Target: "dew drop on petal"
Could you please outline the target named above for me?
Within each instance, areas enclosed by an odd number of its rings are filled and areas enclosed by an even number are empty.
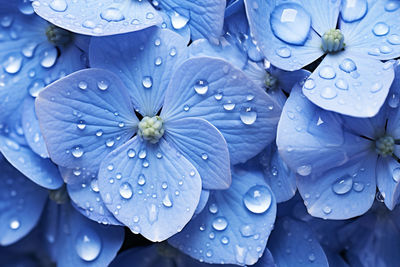
[[[400,180],[400,167],[396,168],[395,168],[392,173],[392,177],[395,182],[398,183]]]
[[[246,208],[250,211],[257,214],[263,213],[267,211],[271,205],[272,201],[272,196],[270,191],[267,187],[260,185],[255,185],[248,190],[243,197],[243,202]]]
[[[213,221],[212,223],[212,227],[216,230],[218,231],[222,231],[226,229],[228,225],[228,223],[225,217],[216,217]]]
[[[298,174],[302,176],[307,176],[311,174],[312,170],[312,169],[311,165],[301,165],[303,166],[299,166],[296,171],[297,171]]]
[[[64,12],[68,7],[67,2],[64,0],[54,0],[49,4],[50,8],[57,12]]]
[[[75,243],[75,248],[76,252],[79,256],[79,257],[85,261],[92,261],[96,259],[99,255],[102,247],[102,244],[101,239],[98,234],[89,228],[87,228],[84,232],[80,232],[77,236]]]
[[[124,20],[125,18],[121,11],[117,8],[111,7],[102,11],[100,15],[101,18],[109,22],[116,22]]]
[[[341,15],[342,19],[347,22],[351,22],[359,20],[364,17],[367,12],[368,8],[368,5],[367,0],[343,0],[342,4]]]
[[[75,158],[79,158],[82,157],[82,156],[84,153],[83,149],[81,148],[83,147],[77,146],[72,149],[72,154]]]
[[[153,83],[152,77],[148,76],[144,76],[146,77],[143,77],[142,82],[143,87],[147,89],[151,88]]]
[[[240,112],[240,118],[243,123],[247,125],[251,125],[256,121],[257,117],[257,112],[253,109],[249,107],[243,107]]]
[[[171,23],[173,28],[177,30],[181,29],[186,26],[186,25],[189,20],[190,19],[176,12],[174,12],[171,16]]]
[[[207,93],[208,89],[208,82],[204,80],[199,80],[195,83],[194,88],[195,92],[200,95],[203,95]]]
[[[372,30],[375,35],[378,36],[383,36],[388,34],[390,29],[388,25],[386,23],[382,22],[379,22],[375,24]]]
[[[352,189],[353,185],[353,180],[351,176],[349,175],[345,175],[345,176],[340,178],[336,181],[334,182],[332,186],[332,190],[337,194],[342,195],[347,193]]]
[[[133,193],[131,185],[127,182],[125,182],[120,185],[119,192],[122,198],[126,199],[130,199],[132,197]]]
[[[335,71],[332,66],[324,65],[326,66],[322,66],[319,71],[319,75],[321,78],[328,79],[332,79],[336,77],[336,75]]]
[[[16,230],[20,228],[20,221],[16,219],[12,219],[9,223],[9,227],[13,230]]]

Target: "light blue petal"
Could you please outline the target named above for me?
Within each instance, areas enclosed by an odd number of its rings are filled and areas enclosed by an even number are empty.
[[[280,155],[285,162],[293,171],[305,176],[313,173],[316,174],[323,172],[329,169],[346,163],[350,158],[368,151],[373,144],[368,140],[350,132],[344,131],[342,124],[343,124],[341,116],[336,113],[322,110],[310,102],[301,92],[300,86],[298,83],[293,89],[283,109],[277,132],[277,144]]]
[[[270,21],[271,13],[274,9],[278,1],[249,0],[245,0],[246,11],[251,31],[256,41],[258,46],[261,50],[266,58],[276,67],[286,70],[297,70],[311,63],[323,55],[323,51],[321,48],[321,37],[310,27],[307,39],[303,45],[291,45],[277,38],[272,31]],[[300,28],[289,29],[292,33],[306,30],[305,27],[307,27],[305,23],[300,22],[295,25]]]
[[[19,144],[12,139],[5,137],[0,135],[0,151],[9,162],[17,169],[31,180],[37,184],[43,187],[50,189],[57,189],[64,183],[60,175],[56,166],[48,159],[44,159],[39,156],[35,153],[28,147]]]
[[[42,135],[40,131],[39,123],[35,111],[35,102],[34,98],[26,97],[24,103],[23,102],[22,124],[26,141],[31,149],[37,154],[43,158],[47,158],[49,157],[45,143]]]
[[[77,72],[53,83],[40,93],[36,100],[36,110],[40,125],[51,159],[58,165],[69,168],[98,166],[103,158],[113,149],[127,140],[135,133],[138,121],[133,111],[127,89],[118,77],[108,71],[97,69],[90,69]]]
[[[70,31],[82,34],[96,36],[100,36],[118,34],[135,31],[147,28],[154,25],[161,24],[162,20],[161,17],[148,1],[137,1],[123,0],[118,2],[111,0],[103,0],[99,1],[95,0],[83,1],[85,2],[70,0],[59,0],[55,1],[49,0],[39,0],[34,2],[33,6],[37,14],[53,24]]]
[[[202,38],[206,38],[210,40],[210,42],[217,44],[218,40],[222,33],[224,14],[226,4],[225,0],[218,1],[208,0],[161,0],[160,5],[161,9],[167,13],[171,18],[173,28],[178,30],[186,26],[186,24],[190,27],[191,33],[191,39],[194,40]]]
[[[268,243],[268,247],[272,254],[276,265],[284,267],[305,266],[316,266],[320,267],[325,266],[329,266],[324,252],[319,243],[317,238],[310,228],[306,223],[286,217],[282,217],[275,224],[275,226]]]
[[[376,173],[377,185],[380,192],[384,198],[384,201],[387,207],[392,211],[398,202],[400,194],[400,188],[399,184],[400,180],[400,163],[395,160],[394,158],[390,157],[382,158],[384,157],[379,157],[377,162],[376,169]]]
[[[351,52],[356,52],[363,56],[384,60],[392,59],[400,56],[400,20],[399,22],[400,10],[399,5],[396,0],[387,0],[375,1],[369,1],[366,15],[361,20],[354,22],[345,22],[342,17],[340,24],[340,28],[345,37],[346,49]],[[359,11],[364,9],[358,8]],[[358,1],[361,2],[367,2],[367,1]]]
[[[177,33],[183,37],[185,41],[186,45],[187,44],[189,43],[191,39],[191,35],[190,28],[185,25],[185,26],[179,29],[175,29],[173,26],[171,19],[171,18],[167,13],[163,12],[159,12],[160,16],[162,16],[163,20],[163,24],[162,22],[161,27],[163,29],[168,29],[173,31]]]
[[[121,225],[121,224],[106,207],[99,193],[98,181],[96,172],[83,171],[72,171],[73,175],[78,176],[79,182],[67,184],[68,194],[75,205],[78,207],[82,214],[92,220],[105,225],[111,224],[112,225]]]
[[[345,51],[334,54],[328,54],[321,63],[304,84],[303,89],[303,93],[315,104],[325,109],[356,117],[372,117],[377,114],[384,102],[387,96],[394,77],[393,67],[391,62],[383,63],[380,61],[372,58],[361,56],[358,52]]]
[[[53,259],[59,267],[80,266],[106,266],[114,259],[124,240],[124,232],[123,227],[111,226],[105,226],[89,220],[78,212],[68,203],[61,205],[57,205],[53,202],[50,202],[45,214],[44,222],[45,236],[46,236],[45,245],[49,246],[53,254]],[[49,209],[54,209],[50,213]]]
[[[242,0],[228,0],[225,12],[225,17],[227,18],[234,14],[243,10],[244,10],[244,1]]]
[[[103,201],[116,218],[127,226],[135,233],[140,233],[151,241],[162,241],[180,231],[191,218],[199,201],[201,190],[201,177],[190,162],[163,139],[156,144],[145,143],[136,136],[124,145],[110,153],[102,162],[98,176],[98,184]]]
[[[262,166],[263,166],[264,176],[268,184],[271,188],[275,196],[278,203],[286,201],[293,197],[295,195],[297,187],[296,184],[296,177],[295,173],[291,171],[279,155],[277,148],[275,144],[271,144],[268,148],[263,151],[259,157],[259,160]]]
[[[0,245],[5,246],[14,243],[29,233],[36,225],[46,202],[47,196],[48,195],[46,190],[36,185],[15,169],[8,163],[4,159],[0,159],[1,174],[0,185]]]
[[[260,173],[252,172],[236,169],[233,174],[232,186],[227,190],[223,190],[211,191],[209,200],[205,209],[188,223],[182,232],[174,236],[168,240],[169,243],[183,252],[198,260],[203,260],[208,263],[222,263],[227,264],[250,265],[255,264],[262,255],[266,245],[269,234],[272,229],[276,214],[276,202],[272,192],[266,183],[263,177]]]
[[[247,78],[243,72],[235,68],[229,63],[223,60],[209,57],[199,57],[190,59],[181,64],[173,76],[166,93],[165,102],[161,115],[166,122],[186,117],[202,117],[211,123],[222,133],[228,144],[232,164],[244,162],[258,153],[270,142],[274,139],[276,126],[281,110],[274,100]]]
[[[296,83],[302,82],[311,74],[309,71],[302,69],[295,71],[286,71],[273,67],[271,67],[270,71],[273,76],[278,80],[278,84],[281,89],[288,93],[290,93],[290,92]]]
[[[181,36],[169,30],[162,30],[154,27],[149,29],[132,34],[102,38],[93,38],[91,42],[90,51],[90,66],[106,69],[118,74],[128,89],[133,102],[134,107],[144,116],[153,116],[158,112],[161,107],[168,84],[176,65],[178,65],[179,61],[187,57],[187,44]]]
[[[311,15],[312,27],[321,37],[324,33],[332,29],[336,29],[338,19],[339,15],[340,7],[342,0],[324,1],[304,0],[300,0],[303,6],[308,12]]]
[[[375,171],[377,156],[372,154],[367,156],[357,158],[339,167],[333,168],[324,173],[307,177],[298,176],[297,185],[300,193],[305,202],[308,211],[312,216],[329,219],[347,219],[364,214],[371,206],[375,198],[376,186],[376,176]]]
[[[209,190],[204,190],[204,188],[201,192],[200,199],[195,211],[195,214],[198,214],[202,212],[202,211],[205,207],[207,203],[209,198],[210,192]]]
[[[176,147],[177,150],[182,153],[185,158],[189,160],[198,171],[202,179],[202,187],[205,189],[225,189],[229,188],[231,181],[230,163],[228,147],[226,142],[223,136],[215,127],[205,120],[200,118],[185,118],[177,120],[170,120],[165,123],[165,138],[168,143]]]

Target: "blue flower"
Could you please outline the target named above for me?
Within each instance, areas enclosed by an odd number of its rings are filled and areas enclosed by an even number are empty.
[[[156,241],[164,240],[182,229],[192,216],[199,201],[201,189],[227,189],[231,183],[230,164],[243,162],[257,154],[274,138],[276,125],[280,110],[275,101],[258,88],[240,71],[225,61],[209,57],[187,58],[187,48],[183,37],[168,30],[151,28],[134,34],[92,39],[89,56],[92,69],[77,72],[54,83],[41,92],[36,101],[36,110],[51,158],[58,165],[80,172],[90,171],[99,178],[94,181],[106,206],[115,217],[134,232],[143,234],[146,238]],[[266,111],[263,106],[273,106]]]
[[[156,0],[152,1],[144,0],[134,1],[128,0],[116,1],[110,0],[92,1],[86,2],[67,0],[37,0],[32,3],[36,13],[47,20],[62,28],[78,33],[96,36],[101,36],[125,33],[142,30],[155,25],[175,30],[188,38],[197,39],[206,37],[211,41],[217,43],[222,30],[225,6],[225,1],[209,1],[169,0]]]
[[[300,193],[304,200],[310,214],[317,217],[333,219],[345,219],[364,214],[371,206],[375,197],[376,185],[380,192],[380,196],[390,210],[398,203],[400,168],[398,153],[398,129],[400,77],[400,69],[398,60],[395,64],[396,77],[391,88],[389,96],[381,110],[375,117],[369,119],[355,118],[341,115],[320,109],[308,101],[300,91],[300,85],[295,87],[286,103],[278,126],[277,143],[280,154],[291,169],[297,172],[297,185]]]
[[[394,75],[392,66],[381,61],[400,57],[400,29],[399,25],[400,5],[398,1],[388,0],[376,1],[358,0],[312,1],[308,0],[280,2],[274,1],[246,0],[245,4],[251,30],[259,47],[267,59],[275,66],[285,70],[297,70],[313,62],[325,54],[325,56],[303,87],[303,93],[311,101],[322,108],[357,117],[371,117],[377,114],[388,94]]]

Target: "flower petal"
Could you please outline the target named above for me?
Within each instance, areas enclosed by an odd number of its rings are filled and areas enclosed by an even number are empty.
[[[384,198],[384,201],[387,207],[392,211],[398,203],[400,194],[400,185],[399,187],[400,179],[400,164],[396,160],[391,157],[385,158],[379,157],[377,162],[376,169],[376,173],[377,185],[380,192]]]

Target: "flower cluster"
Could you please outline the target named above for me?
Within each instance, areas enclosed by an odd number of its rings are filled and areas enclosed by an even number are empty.
[[[219,266],[396,266],[399,260],[400,236],[400,122],[400,0],[70,0],[0,0],[0,265],[11,266]]]

